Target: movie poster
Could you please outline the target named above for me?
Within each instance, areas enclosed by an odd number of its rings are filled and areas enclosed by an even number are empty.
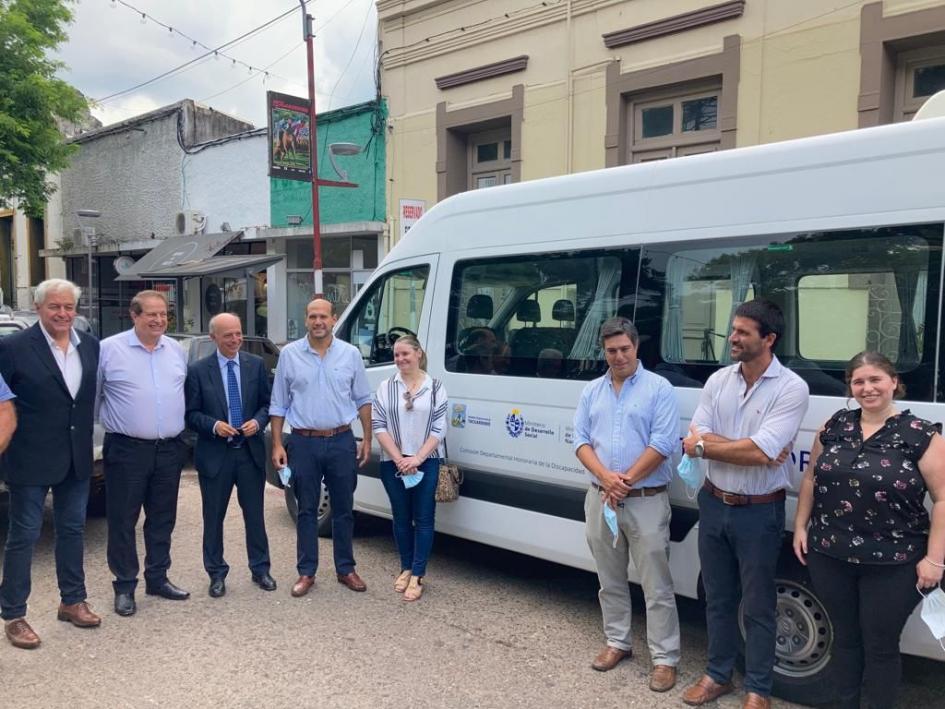
[[[312,178],[310,141],[311,131],[308,100],[275,92],[267,92],[270,157],[269,155],[269,177],[307,181],[311,182]]]

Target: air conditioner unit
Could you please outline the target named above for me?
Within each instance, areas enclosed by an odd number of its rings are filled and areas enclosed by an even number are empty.
[[[178,235],[188,235],[204,233],[207,225],[207,215],[198,210],[183,210],[177,214],[175,224]]]

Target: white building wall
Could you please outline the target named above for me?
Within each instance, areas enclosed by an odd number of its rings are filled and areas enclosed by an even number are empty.
[[[269,185],[266,134],[250,136],[207,148],[197,153],[184,156],[181,169],[182,208],[197,210],[207,215],[207,232],[221,232],[221,223],[228,222],[234,231],[244,227],[269,225]]]

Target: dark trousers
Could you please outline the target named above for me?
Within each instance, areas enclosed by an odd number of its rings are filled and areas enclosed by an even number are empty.
[[[204,566],[211,579],[226,577],[229,567],[224,559],[223,525],[234,485],[237,490],[237,498],[243,514],[248,565],[252,574],[259,575],[268,573],[270,569],[270,557],[264,517],[264,501],[265,473],[256,466],[250,454],[248,446],[237,448],[227,448],[223,464],[215,476],[211,477],[200,474],[199,479],[202,499],[203,533],[203,556]]]
[[[699,551],[705,592],[708,639],[708,660],[707,673],[715,682],[728,683],[731,679],[739,646],[738,608],[740,599],[744,603],[745,645],[745,690],[769,697],[772,688],[776,637],[776,595],[775,578],[785,519],[784,501],[731,507],[702,489],[699,494]]]
[[[868,706],[872,709],[891,709],[895,704],[901,678],[900,637],[906,621],[921,598],[916,590],[917,574],[914,563],[891,565],[854,564],[811,550],[807,557],[809,570],[815,589],[829,614],[834,636],[832,670],[840,706],[844,709],[859,709],[861,684],[865,683]]]
[[[0,586],[0,617],[5,620],[17,619],[25,616],[31,588],[31,566],[33,550],[41,532],[45,499],[48,491],[52,488],[55,538],[55,557],[57,576],[62,602],[68,605],[84,601],[87,597],[84,579],[84,532],[90,480],[77,480],[71,471],[63,481],[53,486],[10,484],[9,511],[9,528],[3,559],[3,577]]]
[[[179,439],[166,439],[159,441],[147,441],[109,433],[104,440],[103,457],[106,480],[108,532],[107,557],[109,567],[115,577],[113,584],[116,593],[132,593],[136,587],[139,568],[135,531],[142,507],[144,508],[145,580],[148,586],[158,585],[166,579],[171,562],[170,555],[171,537],[176,521],[178,492],[185,451],[184,443]]]
[[[407,490],[401,478],[397,477],[395,464],[390,461],[381,462],[381,479],[390,500],[393,520],[393,532],[401,560],[401,570],[410,570],[412,575],[420,577],[425,575],[427,562],[434,540],[435,496],[440,462],[438,458],[428,458],[418,469],[423,472],[423,477],[417,485]]]
[[[348,574],[354,570],[353,543],[353,496],[357,481],[356,441],[351,430],[329,437],[306,437],[290,433],[287,442],[287,456],[292,473],[291,482],[298,504],[297,531],[297,568],[299,575],[314,576],[318,565],[318,508],[323,480],[328,491],[331,507],[334,564],[337,574]]]

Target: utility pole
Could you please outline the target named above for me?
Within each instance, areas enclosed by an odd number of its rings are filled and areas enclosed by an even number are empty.
[[[306,12],[306,0],[299,0],[302,9],[303,19],[303,34],[307,48],[307,63],[310,128],[310,148],[312,175],[311,191],[312,209],[313,245],[314,297],[320,298],[324,297],[323,272],[320,224],[318,162],[316,119],[316,107],[313,36],[313,17]]]

